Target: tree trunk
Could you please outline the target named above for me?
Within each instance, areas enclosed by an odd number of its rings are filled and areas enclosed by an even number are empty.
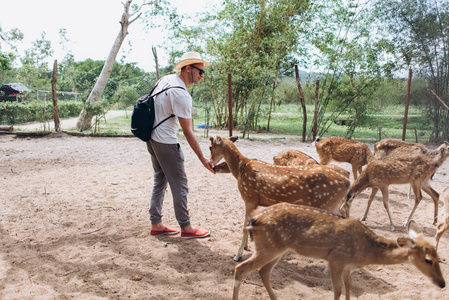
[[[159,72],[159,67],[158,60],[157,51],[155,47],[152,47],[152,50],[154,58],[155,64],[156,74],[156,78],[158,81],[160,77]]]
[[[130,14],[129,9],[133,0],[127,0],[124,4],[124,11],[120,22],[121,26],[121,30],[117,36],[108,56],[106,60],[102,70],[82,110],[76,125],[79,130],[82,131],[90,129],[92,126],[91,121],[92,123],[93,114],[89,110],[90,104],[99,100],[105,88],[111,74],[115,60],[123,42],[125,38],[128,33],[128,28],[130,24],[140,17],[140,14],[132,20],[129,19],[140,10],[140,8],[134,12],[135,13]]]
[[[300,82],[298,67],[299,66],[295,65],[295,74],[297,86],[299,92],[301,105],[302,106],[303,114],[303,119],[302,138],[302,142],[305,142],[306,140],[307,117],[307,113],[305,103],[305,101],[302,89]]]

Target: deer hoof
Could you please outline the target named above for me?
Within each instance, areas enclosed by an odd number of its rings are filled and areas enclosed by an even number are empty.
[[[362,217],[361,216],[360,221],[365,221],[366,219],[366,217]]]
[[[240,261],[242,257],[238,255],[237,255],[232,259],[236,262],[239,262]]]

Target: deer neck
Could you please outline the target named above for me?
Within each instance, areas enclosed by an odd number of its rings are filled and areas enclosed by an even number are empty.
[[[224,153],[224,159],[228,165],[229,169],[234,176],[234,177],[238,178],[242,164],[245,164],[250,160],[243,155],[242,155],[234,144],[227,144]]]
[[[398,264],[406,262],[408,260],[408,256],[409,250],[404,248],[399,247],[395,240],[392,240],[380,237],[375,237],[371,244],[368,244],[370,248],[369,248],[365,254],[368,259],[369,257],[370,264],[381,264],[383,265]]]
[[[443,149],[433,158],[434,162],[439,166],[440,166],[444,163],[446,159],[449,155],[449,150],[445,149]]]
[[[375,160],[376,160],[376,158],[373,153],[369,150],[367,152],[367,163],[369,163]]]

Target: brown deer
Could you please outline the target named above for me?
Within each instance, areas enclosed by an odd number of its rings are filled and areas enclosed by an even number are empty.
[[[354,179],[357,179],[358,173],[362,173],[362,167],[376,158],[374,156],[366,144],[359,142],[339,137],[330,137],[320,141],[317,139],[314,143],[320,159],[320,164],[326,165],[333,160],[339,162],[346,162],[351,164]]]
[[[274,164],[277,165],[288,166],[311,165],[318,165],[319,163],[313,158],[307,154],[301,151],[292,149],[288,149],[280,152],[276,155],[273,158]]]
[[[429,154],[430,152],[425,145],[418,143],[413,143],[407,142],[397,139],[386,138],[374,144],[374,154],[376,158],[384,157],[390,155],[407,153],[424,154]]]
[[[436,240],[436,248],[438,248],[439,242],[440,239],[444,232],[448,230],[449,228],[449,187],[446,187],[440,196],[442,199],[444,203],[444,220],[437,225],[437,229],[435,238]]]
[[[303,152],[298,150],[288,149],[289,150],[284,150],[277,154],[273,159],[275,165],[287,166],[316,165],[321,165],[317,161],[310,156]],[[350,173],[346,170],[338,166],[334,165],[327,165],[331,168],[340,173],[349,179]]]
[[[376,158],[381,158],[387,156],[395,155],[412,154],[422,154],[430,156],[440,153],[441,148],[448,144],[445,142],[439,147],[433,151],[428,150],[425,145],[418,143],[414,143],[406,142],[401,140],[388,138],[374,144],[374,154]],[[409,200],[411,193],[412,187],[410,186],[407,197]]]
[[[219,136],[210,138],[211,143],[210,148],[211,155],[210,160],[216,165],[222,159],[226,161],[226,166],[237,180],[238,189],[245,204],[245,225],[251,212],[259,206],[269,206],[281,202],[287,202],[316,207],[332,212],[340,213],[339,209],[344,201],[350,185],[349,179],[327,166],[299,166],[295,167],[285,166],[278,166],[258,160],[248,158],[241,154],[234,143],[236,137],[228,138]],[[241,245],[234,260],[240,260],[243,250],[247,246],[248,234],[244,229]],[[347,214],[343,210],[341,214]]]
[[[431,197],[434,203],[434,219],[433,224],[436,224],[438,219],[438,204],[439,194],[431,187],[429,182],[431,177],[442,164],[449,155],[449,144],[441,147],[439,154],[433,156],[429,156],[421,154],[397,155],[384,157],[370,162],[351,186],[345,206],[344,210],[349,212],[352,200],[365,189],[371,187],[372,190],[365,213],[361,220],[366,220],[367,215],[371,204],[379,188],[382,193],[384,206],[388,214],[391,225],[391,230],[394,232],[395,228],[389,208],[389,185],[394,184],[410,184],[415,195],[415,201],[414,206],[405,224],[411,219],[416,209],[422,198],[421,189]]]
[[[270,280],[271,271],[286,251],[292,250],[301,255],[314,258],[328,260],[335,300],[339,299],[342,292],[342,278],[345,286],[345,298],[350,300],[351,280],[351,273],[353,269],[369,265],[389,265],[409,262],[416,266],[419,270],[441,288],[445,288],[445,281],[441,272],[438,255],[435,247],[425,240],[420,229],[414,221],[410,222],[408,228],[409,238],[401,237],[394,240],[380,237],[356,219],[345,219],[314,208],[286,203],[281,203],[268,207],[261,207],[253,212],[246,228],[250,233],[255,245],[255,250],[251,258],[235,267],[233,294],[233,300],[237,300],[240,286],[243,279],[251,272],[257,269],[264,285],[271,299],[276,299]]]

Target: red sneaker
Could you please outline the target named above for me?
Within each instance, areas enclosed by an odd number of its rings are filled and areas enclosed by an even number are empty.
[[[210,236],[210,231],[204,230],[197,228],[196,227],[196,231],[192,233],[182,232],[181,233],[181,237],[184,238],[188,239],[197,238],[204,238]]]
[[[159,235],[173,235],[179,233],[179,230],[177,229],[166,227],[165,226],[164,230],[160,231],[156,230],[152,230],[150,231],[150,235],[154,236]]]

